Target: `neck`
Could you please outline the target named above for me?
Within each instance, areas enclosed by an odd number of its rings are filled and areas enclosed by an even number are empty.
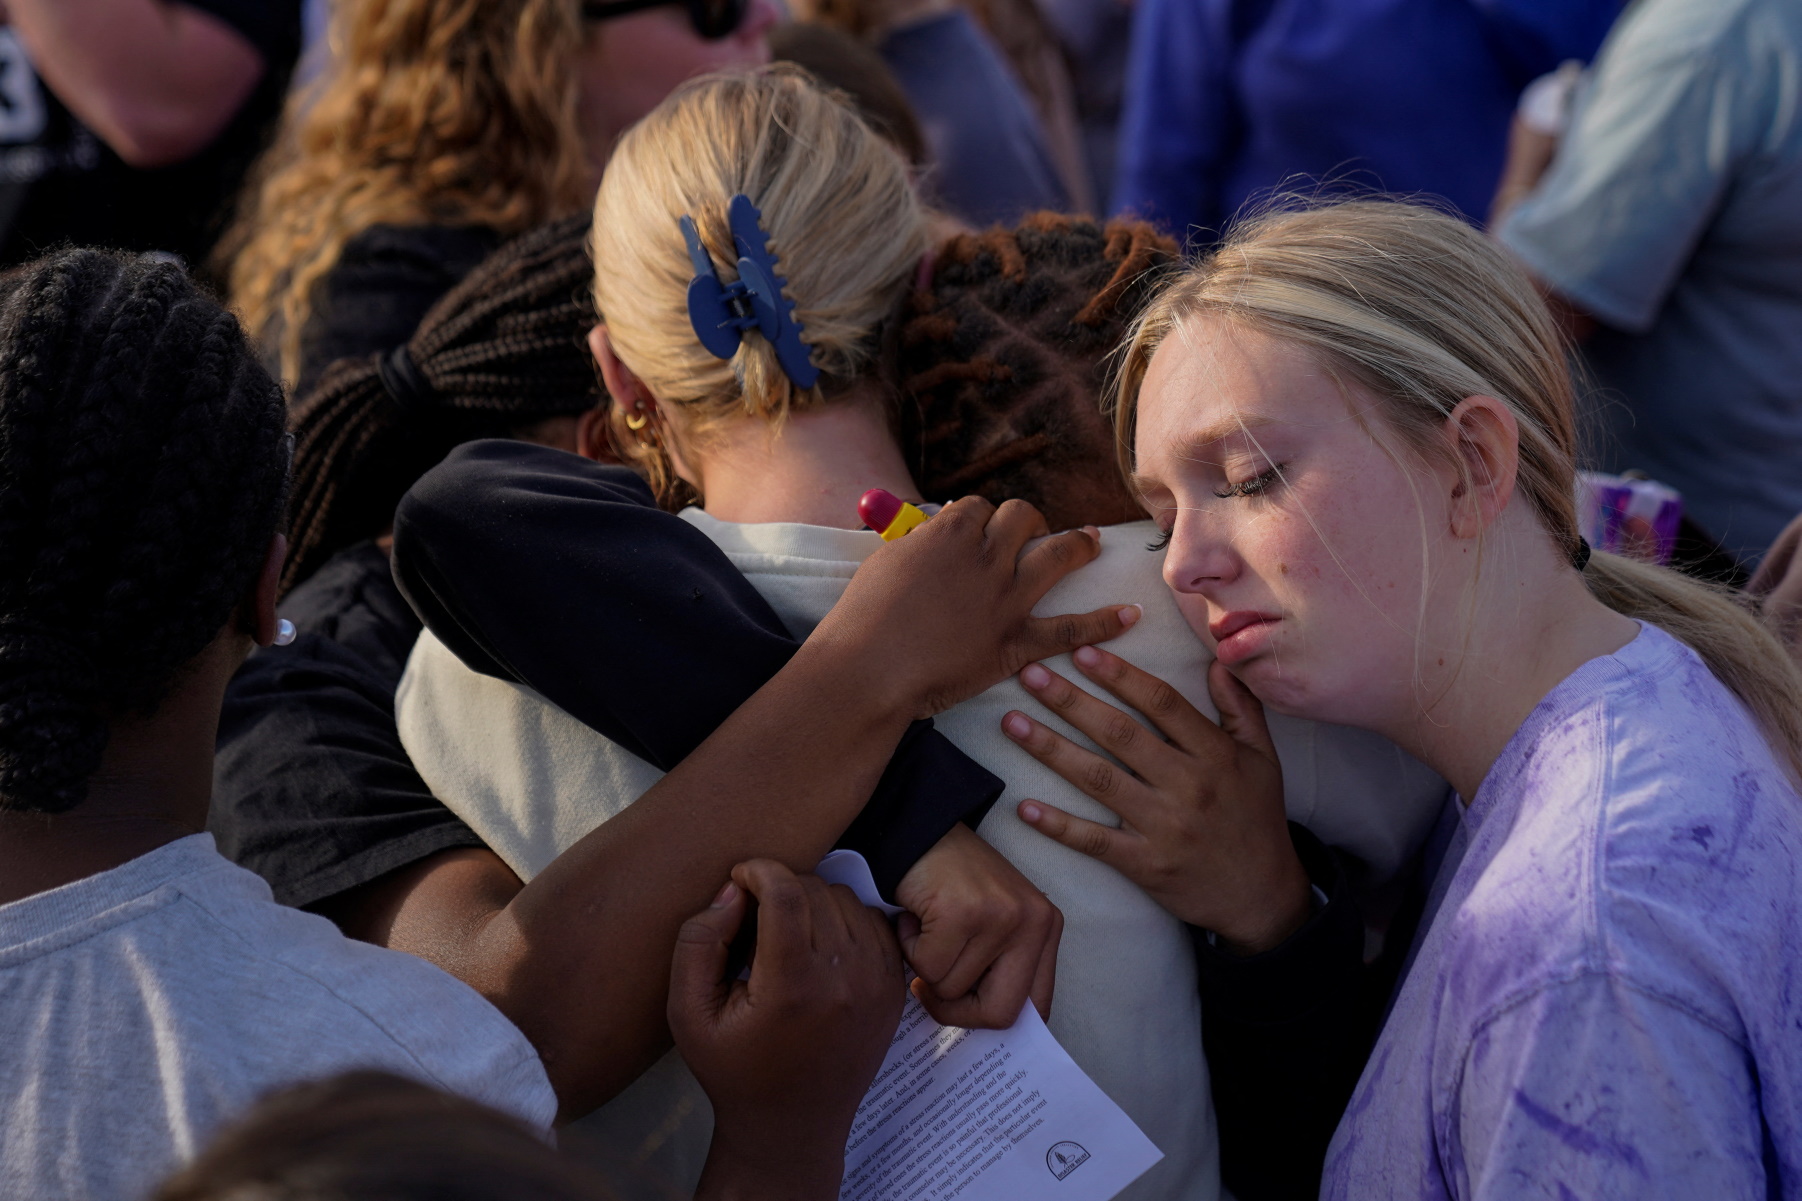
[[[1490,593],[1480,604],[1468,638],[1455,659],[1449,654],[1443,661],[1457,665],[1430,685],[1427,708],[1415,703],[1407,715],[1380,731],[1444,776],[1468,805],[1492,767],[1537,704],[1586,662],[1618,651],[1637,635],[1637,624],[1596,600],[1579,575],[1549,562],[1543,571],[1526,573]]]
[[[225,682],[243,655],[240,639],[221,637],[183,672],[183,682],[151,716],[114,720],[100,767],[90,781],[86,800],[69,812],[54,815],[0,811],[0,905],[113,869],[168,843],[205,830],[211,790],[214,750]]]
[[[883,488],[910,502],[921,499],[889,424],[887,413],[873,392],[837,400],[816,411],[792,415],[780,428],[754,418],[735,418],[708,429],[697,453],[689,457],[699,477],[706,513],[725,521],[741,523],[790,522],[849,529],[861,529],[856,502],[870,488]]]

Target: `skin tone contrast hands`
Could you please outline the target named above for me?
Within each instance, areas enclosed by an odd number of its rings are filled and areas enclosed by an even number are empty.
[[[795,873],[768,859],[740,864],[707,909],[688,920],[679,931],[671,971],[667,1017],[678,1047],[714,1106],[715,1132],[696,1201],[828,1201],[839,1194],[845,1146],[855,1112],[884,1058],[906,998],[899,946],[883,915],[861,904],[847,888]],[[754,898],[760,907],[756,945],[747,980],[735,980],[728,967],[729,950]]]
[[[1138,614],[1132,606],[1054,618],[1034,618],[1031,610],[1056,581],[1095,557],[1099,543],[1079,530],[1020,551],[1045,528],[1029,505],[958,501],[908,538],[885,547],[861,567],[841,602],[781,671],[679,765],[623,813],[597,827],[525,885],[488,849],[446,851],[345,896],[326,913],[355,936],[420,955],[469,983],[506,1013],[537,1046],[569,1121],[604,1103],[644,1072],[670,1046],[666,1010],[671,951],[684,918],[704,906],[737,862],[768,857],[800,872],[813,867],[862,808],[909,723],[986,688],[1032,661],[1116,637]],[[980,857],[954,832],[952,846],[934,848],[899,886],[920,919],[909,949],[934,987],[936,1012],[974,1024],[1007,1027],[1029,997],[1048,1005],[1058,920],[1048,901],[991,852],[986,884],[976,876]],[[991,951],[983,929],[1001,909],[1015,914],[1015,930],[956,1010],[973,959]],[[983,600],[972,616],[936,603],[946,585]]]

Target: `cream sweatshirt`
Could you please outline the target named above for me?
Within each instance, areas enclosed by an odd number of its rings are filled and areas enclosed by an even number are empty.
[[[978,831],[1064,911],[1064,928],[1050,1028],[1074,1059],[1143,1129],[1167,1157],[1121,1195],[1124,1201],[1210,1201],[1219,1195],[1217,1149],[1194,963],[1185,927],[1114,870],[1037,834],[1014,814],[1019,800],[1033,797],[1100,823],[1119,820],[1019,749],[1000,730],[1000,719],[1010,709],[1028,711],[1090,749],[1099,748],[1043,709],[1014,680],[1005,681],[935,719],[945,735],[1009,785]],[[434,792],[524,879],[652,786],[661,773],[527,689],[470,671],[427,631],[416,647],[397,697],[397,718],[405,748]],[[1385,740],[1365,732],[1269,715],[1283,770],[1288,814],[1327,842],[1363,860],[1373,880],[1393,875],[1424,838],[1447,792],[1445,782]],[[1157,535],[1151,522],[1125,524],[1102,530],[1102,553],[1096,561],[1056,585],[1039,604],[1037,613],[1084,612],[1110,603],[1140,603],[1145,617],[1108,648],[1173,685],[1205,714],[1216,716],[1205,682],[1210,653],[1185,622],[1161,579],[1162,556],[1145,545]],[[792,632],[803,640],[836,602],[861,561],[882,544],[875,533],[789,523],[727,524],[694,508],[682,514],[729,555]],[[569,1135],[593,1145],[590,1128],[630,1127],[666,1136],[661,1146],[595,1133],[605,1158],[666,1163],[676,1185],[693,1185],[705,1156],[707,1107],[694,1082],[679,1065],[666,1062]],[[1065,656],[1046,665],[1099,696]]]

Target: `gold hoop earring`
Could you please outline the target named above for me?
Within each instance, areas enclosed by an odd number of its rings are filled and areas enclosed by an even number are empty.
[[[625,423],[629,429],[635,432],[643,430],[649,423],[649,417],[641,411],[634,413],[628,413],[625,418]]]

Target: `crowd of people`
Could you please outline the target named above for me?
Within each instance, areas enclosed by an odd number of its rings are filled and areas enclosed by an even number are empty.
[[[1072,1060],[1162,1153],[1121,1199],[1802,1197],[1802,366],[1802,9],[1790,0],[121,0],[0,0],[0,1197],[92,1201],[823,1200],[840,1196],[850,1130],[911,994],[943,1026],[1007,1030],[1033,1006]],[[1590,545],[1582,472],[1649,477],[1682,495],[1676,547]],[[812,872],[835,848],[861,854],[894,919]],[[918,506],[928,520],[892,539],[858,516],[872,488]]]

